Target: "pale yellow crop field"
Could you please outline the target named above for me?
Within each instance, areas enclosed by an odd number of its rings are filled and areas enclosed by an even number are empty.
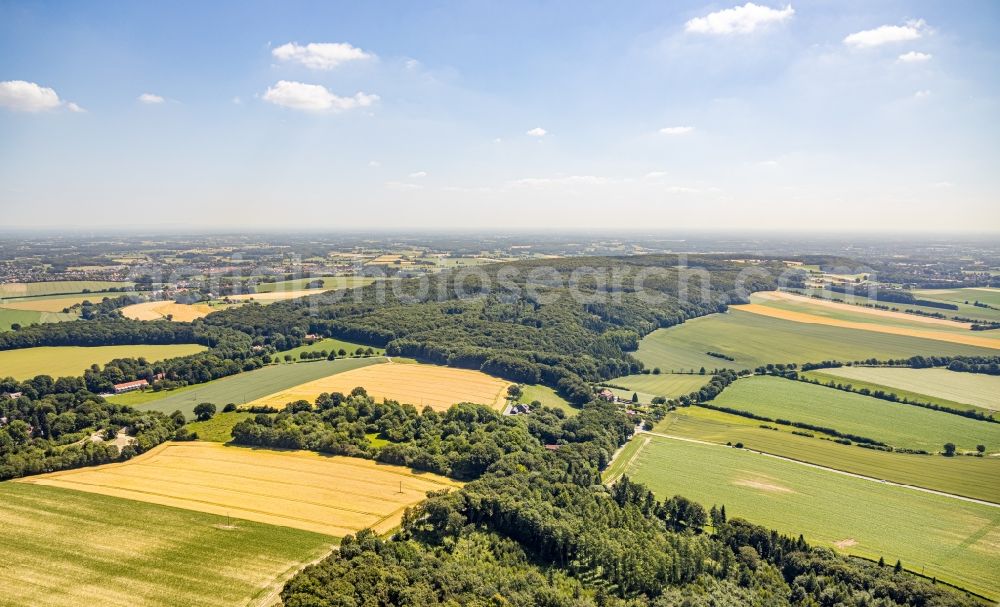
[[[298,290],[266,292],[249,294],[229,295],[224,298],[233,301],[249,301],[270,302],[282,300],[291,299],[324,293],[331,289],[302,289]]]
[[[488,375],[479,371],[424,364],[407,364],[392,363],[369,366],[340,373],[299,385],[253,401],[247,405],[267,405],[279,408],[292,401],[305,400],[312,402],[322,393],[342,392],[346,394],[356,387],[362,387],[375,399],[385,398],[413,405],[420,409],[426,406],[442,411],[457,403],[464,402],[479,403],[499,410],[504,404],[507,390],[511,382]]]
[[[3,308],[21,310],[26,310],[46,312],[60,312],[64,309],[85,301],[89,301],[94,304],[100,303],[105,298],[116,294],[97,293],[95,294],[79,295],[75,295],[63,297],[53,297],[49,298],[43,297],[4,301],[0,302]]]
[[[908,336],[993,349],[1000,349],[1000,339],[977,335],[971,331],[967,334],[963,333],[911,328],[899,326],[851,321],[777,308],[761,304],[731,305],[732,309],[789,321],[864,330],[874,332]]]
[[[930,317],[907,313],[855,305],[779,291],[766,291],[753,294],[752,299],[753,303],[772,301],[786,301],[809,306],[838,310],[848,314],[859,314],[922,324],[935,325],[945,328],[964,330],[971,330],[971,323],[960,322],[948,319]]]
[[[130,319],[146,321],[165,319],[169,315],[173,321],[184,322],[190,322],[196,319],[206,316],[214,311],[212,307],[206,304],[180,304],[170,301],[152,301],[128,306],[121,309],[122,315]]]
[[[82,346],[46,346],[0,351],[0,378],[9,376],[22,380],[32,378],[38,375],[49,375],[53,377],[72,376],[79,376],[93,364],[104,365],[110,361],[119,358],[134,358],[143,357],[150,361],[156,361],[190,355],[206,350],[206,347],[198,344],[166,344],[164,345],[123,345],[86,347]]]
[[[321,455],[316,453],[227,446],[216,443],[189,442],[164,444],[127,462],[58,472],[24,478],[16,481],[77,490],[293,528],[339,537],[367,528],[386,533],[399,525],[405,508],[424,500],[428,491],[459,487],[460,483],[441,476],[357,458]]]

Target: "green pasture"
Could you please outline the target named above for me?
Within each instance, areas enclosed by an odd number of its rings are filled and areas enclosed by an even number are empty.
[[[950,371],[944,368],[924,369],[850,366],[826,369],[808,374],[824,381],[832,380],[860,388],[877,386],[881,389],[926,402],[936,402],[966,410],[968,405],[992,411],[1000,410],[1000,376]]]
[[[654,432],[722,444],[742,444],[747,448],[843,471],[992,502],[1000,504],[1000,457],[946,457],[893,453],[840,444],[816,434],[812,437],[793,434],[794,429],[774,424],[767,424],[746,418],[695,406],[681,408],[670,413],[654,428]],[[763,424],[777,429],[761,428]]]
[[[198,439],[204,441],[226,443],[232,439],[231,430],[238,422],[254,416],[254,414],[239,411],[222,413],[221,407],[217,407],[218,412],[211,419],[204,421],[195,421],[188,423],[187,428],[198,435]]]
[[[991,597],[997,597],[996,572],[1000,570],[1000,508],[853,477],[743,450],[686,442],[640,434],[632,442],[638,444],[631,453],[622,453],[624,473],[632,479],[645,484],[661,498],[679,494],[706,505],[725,505],[729,518],[740,517],[795,537],[801,533],[811,543],[836,547],[840,551],[894,563],[898,559],[908,569],[934,576]]]
[[[265,293],[281,291],[294,291],[306,289],[308,283],[318,280],[323,281],[323,288],[315,289],[317,293],[323,290],[350,288],[367,285],[374,281],[372,277],[356,276],[335,276],[328,277],[301,278],[297,279],[259,283],[255,288],[257,293]]]
[[[985,445],[988,452],[1000,452],[1000,424],[981,421],[910,405],[896,403],[822,386],[770,376],[757,376],[738,380],[725,389],[711,404],[750,412],[773,419],[783,419],[824,427],[881,441],[896,447],[926,450],[936,454],[947,441],[953,443],[961,450],[973,451],[979,443]]]
[[[848,303],[871,304],[884,305],[901,312],[908,309],[920,311],[929,314],[943,314],[946,318],[959,317],[987,321],[1000,321],[1000,310],[992,310],[971,305],[978,298],[981,302],[991,297],[991,293],[987,291],[978,291],[974,289],[940,290],[927,290],[913,291],[913,295],[918,299],[945,301],[956,305],[959,309],[951,310],[927,306],[887,302],[877,302],[866,297],[867,289],[862,288],[854,295],[825,292],[830,296]],[[976,294],[969,299],[969,304],[964,303],[965,299],[963,291]],[[820,293],[817,289],[803,291],[807,294]],[[990,304],[999,308],[1000,304]],[[953,296],[954,300],[946,299]]]
[[[336,352],[343,348],[346,351],[348,356],[352,356],[358,348],[367,349],[368,345],[352,342],[331,338],[327,338],[316,341],[312,344],[299,346],[290,350],[280,352],[275,355],[281,359],[286,355],[291,355],[295,360],[299,360],[299,357],[302,352],[318,352],[323,351],[332,352]],[[373,347],[377,355],[381,356],[384,352],[384,349]]]
[[[563,410],[569,416],[576,415],[580,409],[572,406],[567,400],[557,394],[555,390],[547,386],[539,384],[537,385],[522,385],[523,395],[519,402],[530,403],[538,400],[542,405]]]
[[[41,295],[72,294],[82,293],[85,289],[93,292],[104,291],[110,288],[132,287],[134,283],[130,282],[96,281],[43,281],[45,282],[13,283],[0,284],[0,298],[28,297]]]
[[[674,398],[699,390],[712,379],[711,375],[689,374],[675,374],[667,373],[651,374],[636,374],[615,378],[609,382],[617,386],[623,386],[625,390],[611,388],[617,395],[624,398],[630,398],[633,392],[638,393],[641,402],[648,403],[653,397],[660,396],[668,398]]]

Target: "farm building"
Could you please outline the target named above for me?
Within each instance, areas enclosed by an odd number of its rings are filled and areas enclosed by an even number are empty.
[[[597,396],[601,399],[610,402],[615,402],[615,396],[613,392],[609,389],[605,388],[600,391]]]
[[[144,379],[139,380],[115,384],[113,388],[115,394],[120,394],[126,392],[137,390],[147,387],[150,383]]]

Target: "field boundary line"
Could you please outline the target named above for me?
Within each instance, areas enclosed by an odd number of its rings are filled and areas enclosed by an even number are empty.
[[[864,475],[813,463],[798,459],[744,447],[741,450],[818,469],[873,482],[927,493],[977,504],[996,508],[1000,508],[1000,503],[960,495],[909,484],[900,483],[881,478]],[[648,431],[641,431],[641,433],[662,438],[725,448],[736,448],[729,445]]]

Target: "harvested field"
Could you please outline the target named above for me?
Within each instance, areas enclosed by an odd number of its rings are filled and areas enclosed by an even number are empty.
[[[250,405],[267,405],[280,408],[289,402],[300,400],[312,402],[322,393],[342,392],[346,394],[356,387],[364,387],[370,396],[377,399],[385,398],[416,406],[419,410],[428,405],[436,410],[445,410],[458,402],[473,402],[500,409],[505,402],[506,390],[511,382],[488,375],[479,371],[423,364],[406,364],[390,363],[351,370],[296,386],[253,401]]]
[[[96,304],[101,302],[104,298],[117,295],[113,293],[100,293],[95,294],[49,297],[35,297],[0,301],[0,306],[7,309],[20,310],[27,310],[43,312],[61,312],[65,309],[86,301]]]
[[[810,307],[824,308],[841,312],[848,316],[855,315],[862,315],[902,321],[919,325],[928,325],[952,329],[971,330],[971,323],[964,323],[951,320],[923,316],[844,303],[779,291],[767,291],[753,294],[751,298],[752,303],[783,302],[788,302],[801,305],[804,310]]]
[[[94,292],[101,291],[111,288],[131,287],[134,283],[130,282],[95,281],[42,281],[43,282],[20,283],[22,282],[0,284],[0,297],[7,298],[59,294],[74,294],[81,293],[85,289]],[[91,293],[96,296],[101,294]],[[113,293],[103,295],[114,295]]]
[[[191,442],[187,443],[167,443],[127,462],[28,477],[17,482],[72,489],[293,528],[338,537],[366,528],[385,533],[399,525],[405,508],[423,500],[427,492],[460,485],[444,477],[356,458],[322,455],[314,453],[225,446],[217,443]]]
[[[301,290],[279,291],[265,292],[249,294],[230,295],[224,298],[233,301],[248,301],[271,302],[321,294],[328,289],[299,289]]]
[[[70,346],[38,347],[0,351],[0,377],[12,376],[16,379],[28,379],[43,374],[55,377],[83,375],[84,370],[95,364],[103,365],[116,358],[143,357],[150,361],[155,361],[189,355],[205,350],[205,346],[194,344],[173,344],[169,345],[125,345],[88,347]]]
[[[806,313],[787,310],[760,304],[746,304],[731,307],[736,310],[799,323],[824,325],[852,329],[857,329],[880,333],[884,333],[959,344],[992,349],[1000,349],[1000,339],[972,334],[957,333],[942,331],[916,329],[872,323],[843,320]]]
[[[136,320],[148,321],[164,319],[170,316],[172,321],[185,322],[190,322],[196,319],[206,316],[214,311],[212,307],[206,304],[180,304],[169,301],[152,301],[128,306],[121,309],[122,316]]]

